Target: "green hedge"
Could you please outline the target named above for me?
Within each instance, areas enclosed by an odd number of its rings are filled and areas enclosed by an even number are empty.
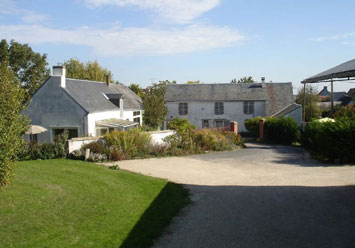
[[[297,123],[293,118],[290,117],[286,118],[283,117],[279,118],[268,118],[265,123],[264,126],[264,137],[267,142],[279,144],[289,145],[299,140],[300,138],[300,131],[299,127]]]
[[[334,122],[320,122],[314,121],[306,125],[302,138],[302,144],[313,156],[333,162],[335,161],[340,163],[349,162],[355,162],[355,118],[342,118],[344,119],[339,119]]]
[[[244,122],[245,127],[250,135],[257,138],[261,135],[259,135],[260,125],[260,120],[263,118],[261,117],[254,117],[256,118],[249,119]]]

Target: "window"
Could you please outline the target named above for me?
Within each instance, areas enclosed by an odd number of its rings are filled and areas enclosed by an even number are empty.
[[[68,132],[68,139],[69,139],[73,138],[78,137],[78,128],[52,128],[52,134],[53,140],[58,136],[62,134],[67,130]]]
[[[188,104],[186,103],[179,103],[179,114],[182,115],[187,115],[188,113]]]
[[[224,103],[222,102],[216,102],[215,105],[215,114],[218,115],[224,114]]]
[[[133,114],[133,116],[137,116],[140,115],[140,111],[134,111]]]
[[[209,128],[209,120],[202,120],[202,128]]]
[[[254,102],[250,101],[245,101],[244,104],[244,114],[253,114],[254,112]]]
[[[136,117],[138,118],[134,118],[133,120],[135,123],[139,123],[140,125],[140,117]]]
[[[96,133],[95,137],[96,136],[103,136],[107,133],[109,132],[109,128],[105,127],[96,127],[95,131]]]
[[[220,127],[224,127],[224,120],[215,120],[215,127],[218,127],[216,128]]]

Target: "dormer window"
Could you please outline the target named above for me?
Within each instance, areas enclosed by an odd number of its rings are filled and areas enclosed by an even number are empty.
[[[105,95],[108,99],[108,100],[114,104],[118,107],[120,107],[120,99],[122,98],[122,94],[112,93],[108,94],[105,94]]]

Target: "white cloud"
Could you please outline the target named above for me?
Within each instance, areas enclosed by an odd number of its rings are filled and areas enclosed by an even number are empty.
[[[147,10],[152,10],[164,19],[172,21],[176,23],[183,24],[189,23],[193,20],[200,16],[204,13],[214,8],[219,4],[221,0],[84,0],[88,7],[93,8],[105,5],[114,5],[120,7],[136,7],[140,9]]]
[[[114,27],[102,30],[88,27],[82,27],[75,29],[56,29],[38,25],[0,25],[0,32],[4,38],[15,39],[16,41],[35,44],[52,43],[56,43],[86,46],[90,47],[97,56],[111,56],[113,57],[139,55],[159,55],[188,53],[213,49],[217,48],[233,46],[244,40],[244,36],[234,31],[227,27],[205,26],[197,25],[190,25],[180,28],[166,30],[145,28],[136,28],[132,27],[126,28]]]
[[[41,14],[35,13],[37,12],[31,11],[26,9],[18,8],[13,0],[0,0],[0,14],[7,15],[11,15],[20,16],[22,22],[29,23],[39,23],[45,21],[49,19],[47,15]]]
[[[337,40],[343,40],[348,39],[354,37],[355,37],[355,32],[348,32],[350,33],[340,34],[336,34],[336,35],[320,37],[314,38],[311,40],[320,42],[322,41]]]

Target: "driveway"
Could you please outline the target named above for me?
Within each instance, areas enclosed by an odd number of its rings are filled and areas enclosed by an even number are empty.
[[[175,217],[163,236],[156,243],[153,247],[182,247],[208,248],[221,247],[298,247],[355,247],[355,166],[348,165],[334,166],[319,163],[309,158],[308,154],[301,149],[293,147],[247,144],[248,148],[241,150],[183,157],[125,161],[119,162],[119,166],[123,169],[165,179],[182,184],[190,190],[192,203],[183,209],[180,215]]]

